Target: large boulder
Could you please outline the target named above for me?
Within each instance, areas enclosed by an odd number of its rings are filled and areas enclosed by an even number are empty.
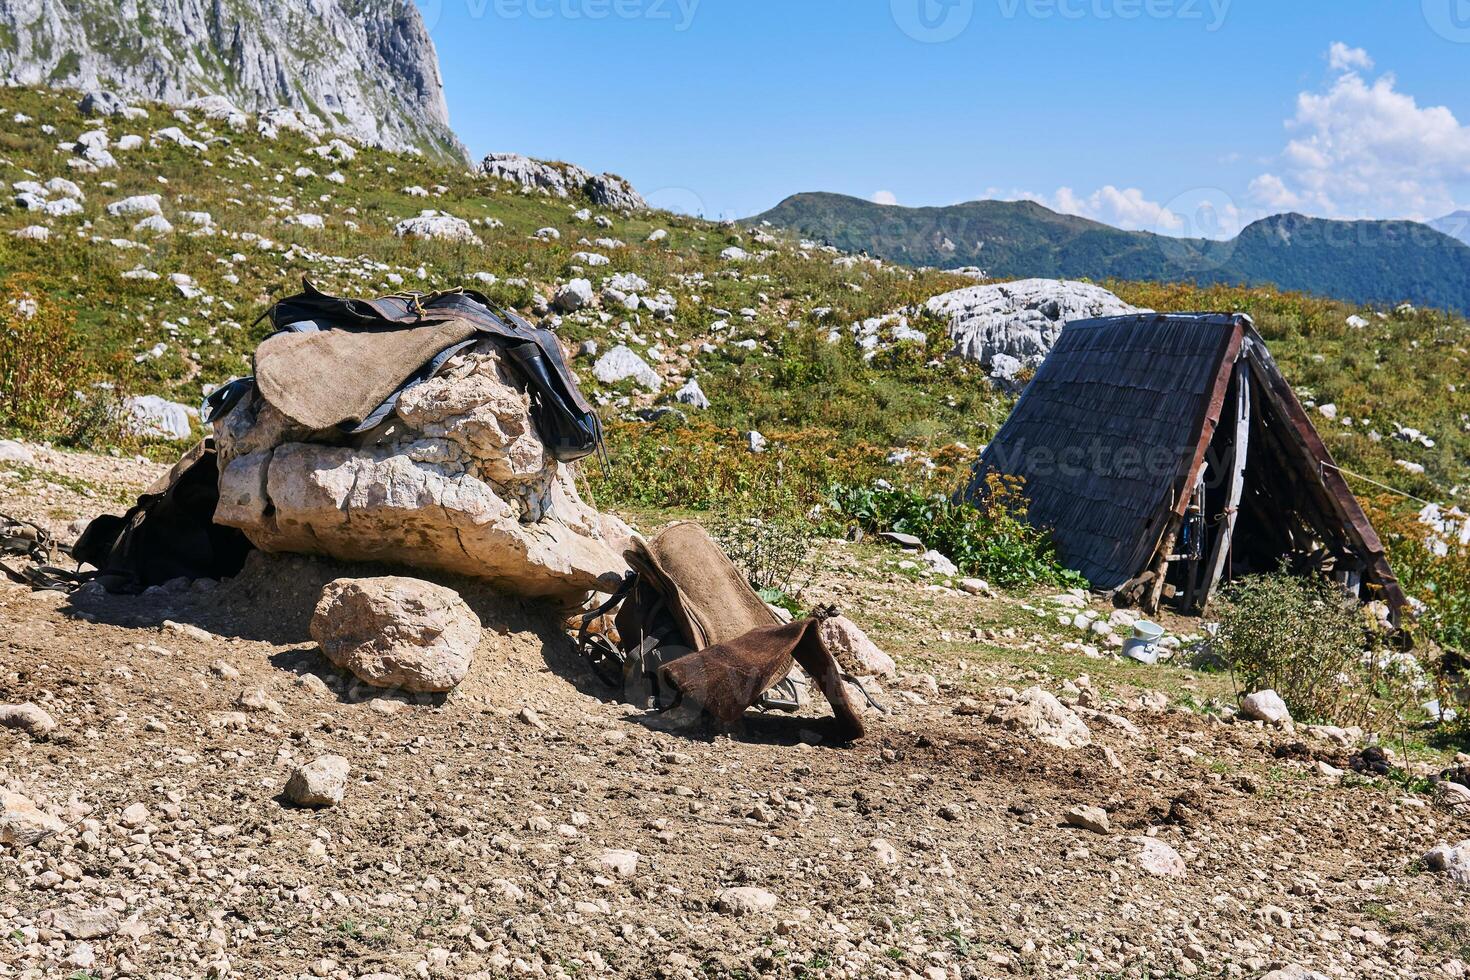
[[[590,199],[599,206],[618,210],[637,211],[646,210],[648,206],[644,198],[624,179],[612,174],[603,174],[590,176],[585,185],[585,191]]]
[[[1141,312],[1101,287],[1080,282],[1043,279],[1029,279],[1013,282],[971,287],[933,297],[925,305],[930,313],[949,321],[949,335],[955,346],[950,355],[967,358],[990,370],[998,364],[1012,374],[1020,365],[1035,366],[1041,362],[1054,345],[1066,323],[1076,320]]]
[[[123,404],[127,414],[126,424],[133,433],[144,438],[156,438],[178,441],[190,438],[193,432],[193,418],[198,414],[197,409],[153,395],[145,395],[126,398]]]
[[[444,693],[456,687],[466,676],[481,638],[481,621],[456,592],[442,586],[412,578],[392,576],[368,579],[340,579],[325,586],[311,622],[310,633],[327,658],[371,686],[427,693]]]
[[[112,92],[104,90],[92,90],[85,93],[78,104],[78,108],[83,116],[122,116],[128,107],[127,102],[120,96]]]
[[[439,377],[404,392],[391,427],[363,446],[299,429],[257,395],[243,400],[215,424],[221,474],[216,522],[241,529],[255,546],[267,552],[319,554],[350,561],[378,561],[457,573],[483,579],[511,593],[574,600],[591,591],[614,589],[628,569],[623,557],[633,533],[616,518],[602,515],[581,500],[570,469],[547,455],[536,429],[525,384],[487,341],[451,359]]]
[[[418,216],[401,220],[395,226],[394,233],[396,237],[402,238],[426,240],[440,240],[470,244],[482,244],[481,239],[475,234],[471,225],[463,219],[436,210],[423,210]]]
[[[525,188],[545,190],[560,198],[568,197],[570,192],[580,188],[591,175],[587,172],[573,165],[558,165],[535,160],[520,154],[508,153],[492,153],[483,159],[480,168],[481,174],[520,185]]]
[[[515,153],[495,153],[484,157],[479,170],[484,175],[517,184],[528,189],[543,190],[559,198],[565,198],[576,192],[582,192],[598,206],[620,210],[639,211],[648,209],[646,202],[626,180],[613,174],[593,174],[582,168],[571,164],[542,162]]]

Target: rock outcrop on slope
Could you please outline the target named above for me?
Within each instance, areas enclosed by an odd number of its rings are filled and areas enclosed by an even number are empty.
[[[580,499],[570,469],[546,455],[531,416],[531,403],[523,382],[504,366],[491,344],[483,343],[451,359],[440,376],[404,393],[388,429],[366,445],[322,444],[258,397],[244,399],[215,425],[221,472],[216,522],[241,529],[256,547],[268,552],[317,554],[350,561],[377,561],[473,576],[518,595],[575,599],[591,591],[614,589],[628,569],[623,557],[633,533],[617,519],[600,513]]]
[[[437,55],[414,0],[316,0],[312,3],[224,0],[196,4],[185,0],[128,0],[122,4],[92,0],[14,0],[0,5],[0,82],[109,90],[131,97],[181,104],[206,96],[222,96],[247,113],[286,108],[321,118],[329,128],[395,150],[414,148],[467,160],[469,156],[450,129]]]
[[[1069,321],[1140,312],[1103,288],[1086,283],[1047,279],[1029,279],[999,284],[971,287],[934,297],[925,304],[930,313],[949,321],[949,334],[955,345],[951,355],[973,360],[1007,380],[1024,366],[1034,366],[1044,359]]]
[[[559,198],[565,198],[576,192],[583,193],[598,206],[620,211],[639,211],[648,209],[646,201],[626,180],[613,174],[594,174],[572,164],[543,162],[514,153],[497,153],[486,156],[480,166],[481,173],[528,188],[542,190]]]

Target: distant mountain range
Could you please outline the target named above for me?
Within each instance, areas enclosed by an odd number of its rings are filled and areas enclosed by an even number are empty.
[[[1411,221],[1334,221],[1284,213],[1252,223],[1231,241],[1188,239],[1118,229],[1096,221],[1057,213],[1033,202],[978,201],[946,207],[914,208],[881,205],[836,193],[802,193],[789,198],[771,210],[746,220],[749,225],[765,222],[845,249],[911,265],[947,268],[978,267],[995,278],[1044,277],[1265,284],[1359,303],[1396,304],[1404,301],[1470,313],[1470,246],[1442,230]]]

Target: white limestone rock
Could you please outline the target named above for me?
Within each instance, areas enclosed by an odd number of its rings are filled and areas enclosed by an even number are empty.
[[[371,686],[437,694],[453,690],[467,675],[481,638],[481,621],[454,590],[417,579],[391,576],[368,579],[340,579],[325,586],[310,626],[311,635],[332,663],[349,671]],[[308,788],[308,774],[301,779],[303,796]]]
[[[895,663],[891,657],[874,643],[858,625],[845,617],[839,616],[825,619],[820,623],[819,634],[824,645],[844,671],[857,677],[894,677],[897,672]]]
[[[48,836],[64,831],[66,826],[61,820],[41,808],[32,800],[23,794],[0,787],[0,844],[21,847],[31,846]]]
[[[990,370],[1000,355],[1015,359],[1001,363],[1011,376],[1023,366],[1039,365],[1056,341],[1066,323],[1074,320],[1141,312],[1100,287],[1080,282],[1045,279],[1029,279],[1013,282],[967,288],[933,297],[925,305],[928,312],[949,322],[949,335],[955,346],[950,354],[974,361]]]
[[[162,214],[161,195],[135,195],[106,205],[106,211],[110,216],[125,217],[132,217]]]
[[[555,309],[563,313],[571,313],[593,305],[595,299],[592,285],[590,281],[584,278],[577,278],[566,283],[557,290],[553,302]]]
[[[710,408],[710,402],[696,378],[692,377],[674,393],[674,400],[679,403],[697,409],[702,410]]]
[[[0,37],[13,39],[0,47],[0,79],[9,84],[84,90],[79,107],[85,115],[135,119],[146,113],[127,104],[130,97],[182,105],[235,131],[248,127],[247,113],[260,113],[258,129],[269,136],[305,122],[396,151],[423,150],[466,161],[469,156],[451,132],[438,61],[423,17],[415,4],[321,0],[285,8],[258,0],[232,0],[231,4],[148,3],[148,28],[138,29],[139,5],[26,0],[0,5]],[[324,43],[301,43],[304,29]],[[313,106],[325,110],[327,121],[313,117]]]
[[[124,407],[130,416],[129,425],[135,433],[146,438],[158,438],[172,440],[188,439],[193,433],[193,421],[198,415],[197,409],[153,395],[128,397],[124,402]]]
[[[1258,720],[1275,725],[1284,724],[1292,720],[1287,706],[1282,698],[1273,690],[1264,690],[1248,695],[1241,699],[1240,714],[1249,719]]]
[[[661,389],[663,384],[661,377],[647,363],[644,359],[625,345],[619,344],[602,355],[594,365],[593,372],[595,377],[604,384],[613,384],[630,379],[647,389],[655,392]]]
[[[1085,723],[1053,695],[1039,687],[1032,687],[1013,697],[1008,697],[999,702],[991,712],[989,721],[1034,737],[1037,741],[1063,749],[1073,749],[1088,746],[1091,741],[1090,732]]]
[[[1470,839],[1453,846],[1442,843],[1427,853],[1424,858],[1425,866],[1429,871],[1445,875],[1449,880],[1459,885],[1470,888]]]
[[[258,396],[244,399],[214,426],[222,468],[216,522],[239,528],[261,550],[329,555],[343,560],[374,561],[453,572],[487,580],[514,594],[570,598],[615,586],[628,569],[623,557],[633,533],[616,518],[600,514],[581,500],[570,470],[546,455],[531,415],[531,401],[524,383],[488,341],[452,358],[437,378],[406,391],[398,403],[396,427],[383,440],[362,448],[322,444],[294,427]]]
[[[397,237],[401,238],[450,241],[477,245],[482,244],[481,239],[475,234],[471,225],[465,220],[442,212],[431,210],[423,210],[418,217],[405,219],[397,223],[394,232]]]
[[[340,756],[326,754],[296,769],[288,780],[284,794],[289,801],[298,806],[309,808],[324,808],[334,806],[342,801],[350,768],[348,760]]]

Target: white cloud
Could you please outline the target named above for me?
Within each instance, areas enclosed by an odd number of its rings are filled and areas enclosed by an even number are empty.
[[[1334,78],[1323,91],[1299,93],[1295,114],[1286,127],[1295,134],[1279,156],[1279,172],[1262,173],[1251,185],[1252,196],[1263,206],[1296,206],[1327,217],[1387,217],[1433,218],[1452,210],[1459,192],[1470,184],[1470,128],[1461,124],[1446,106],[1420,106],[1413,96],[1397,89],[1397,78],[1386,73],[1371,82],[1351,70]],[[1334,68],[1371,66],[1367,53],[1334,45],[1328,57]]]
[[[1301,202],[1300,198],[1286,186],[1280,177],[1270,173],[1265,173],[1253,179],[1248,187],[1248,191],[1252,198],[1268,208],[1279,209],[1288,209],[1300,206]]]
[[[892,191],[884,190],[879,190],[874,193],[871,198],[872,202],[880,205],[891,206],[895,206],[899,203],[896,196]]]
[[[1185,229],[1183,220],[1163,205],[1147,199],[1142,190],[1135,188],[1120,189],[1112,185],[1108,185],[1083,197],[1067,187],[1059,188],[1048,205],[1061,212],[1089,218],[1128,230],[1145,230],[1163,233],[1176,233]]]
[[[1350,47],[1341,41],[1332,43],[1328,53],[1329,66],[1335,71],[1371,70],[1374,66],[1374,62],[1365,49]]]
[[[1150,200],[1137,188],[1121,189],[1109,184],[1085,196],[1066,186],[1049,195],[1022,189],[986,188],[983,199],[1035,202],[1058,212],[1089,218],[1115,227],[1173,236],[1219,239],[1235,237],[1248,218],[1222,190],[1201,188],[1178,195],[1166,206]]]

